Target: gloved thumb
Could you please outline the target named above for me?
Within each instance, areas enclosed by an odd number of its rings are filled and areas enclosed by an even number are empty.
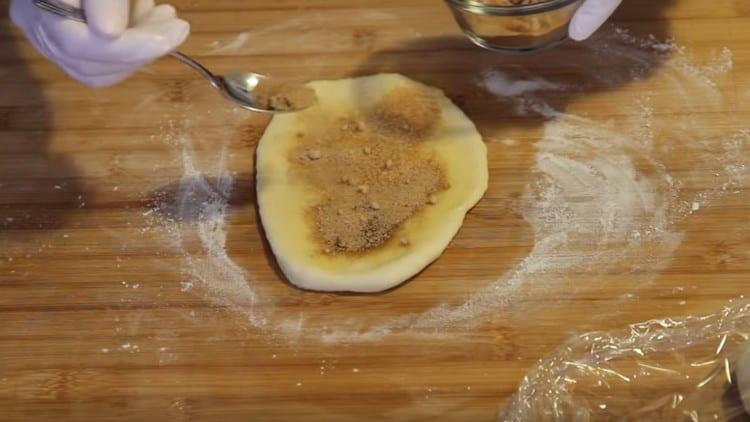
[[[94,34],[107,38],[117,38],[129,27],[130,7],[130,0],[83,0],[83,7],[88,21],[88,25]]]

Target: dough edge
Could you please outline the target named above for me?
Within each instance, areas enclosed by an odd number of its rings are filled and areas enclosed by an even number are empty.
[[[448,98],[440,91],[447,101],[442,111],[459,115],[463,121],[473,132],[470,139],[465,142],[475,143],[466,148],[466,154],[472,154],[474,172],[472,176],[474,189],[466,194],[461,203],[445,211],[442,217],[443,224],[437,227],[431,227],[429,233],[430,241],[411,245],[409,252],[369,271],[356,273],[335,273],[320,267],[312,266],[284,250],[283,237],[278,231],[288,230],[285,224],[267,224],[273,220],[271,215],[272,207],[268,203],[274,200],[273,189],[265,189],[263,184],[275,182],[266,180],[269,173],[265,169],[280,164],[273,162],[271,155],[265,152],[279,128],[273,124],[284,125],[287,120],[281,119],[272,121],[266,129],[258,144],[256,171],[257,197],[260,216],[266,236],[277,262],[287,279],[294,285],[303,289],[328,292],[348,292],[371,293],[384,291],[395,287],[410,279],[422,271],[442,255],[462,226],[466,215],[481,199],[487,191],[489,178],[486,146],[474,123]],[[378,74],[362,77],[313,82],[311,85],[344,81],[361,82],[376,78],[388,78],[411,84],[426,85],[398,74]],[[271,171],[285,172],[285,169],[276,169]]]

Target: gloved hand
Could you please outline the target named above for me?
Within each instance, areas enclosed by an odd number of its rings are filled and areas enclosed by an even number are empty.
[[[601,27],[617,8],[621,4],[622,0],[585,0],[577,11],[572,20],[569,27],[569,35],[571,39],[578,41],[582,41],[590,37],[595,31]]]
[[[175,9],[168,5],[155,6],[154,0],[133,0],[132,8],[129,0],[64,0],[68,4],[85,9],[87,24],[66,19],[40,9],[33,5],[31,0],[11,0],[10,17],[23,31],[33,45],[45,56],[56,63],[72,77],[92,87],[100,87],[112,85],[126,78],[145,65],[177,48],[186,38],[190,30],[189,23],[176,17]]]

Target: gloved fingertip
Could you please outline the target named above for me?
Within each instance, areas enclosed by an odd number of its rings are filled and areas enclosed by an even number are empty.
[[[175,19],[167,24],[163,25],[159,33],[148,36],[149,43],[147,47],[140,49],[137,55],[133,55],[132,60],[140,62],[150,62],[160,57],[168,54],[177,49],[187,38],[190,32],[190,26],[186,21],[179,19]]]
[[[113,39],[119,37],[127,29],[129,22],[129,2],[124,0],[112,0],[108,1],[102,0],[90,0],[84,2],[85,10],[88,20],[88,25],[94,34],[101,37]]]
[[[103,38],[114,39],[122,35],[127,28],[127,20],[115,19],[104,19],[106,20],[89,21],[88,26],[95,35]]]
[[[167,4],[161,4],[157,6],[156,5],[155,10],[158,9],[159,14],[163,19],[166,18],[172,18],[176,16],[177,12],[174,6]]]
[[[167,34],[165,38],[165,46],[169,51],[168,52],[173,50],[180,46],[187,38],[190,32],[190,25],[188,22],[181,19],[176,19],[171,23]]]
[[[596,13],[592,14],[592,7],[589,6],[590,3],[585,3],[572,18],[568,30],[570,38],[576,41],[583,41],[589,38],[598,29],[601,24],[599,20],[603,21],[606,17],[598,17]]]
[[[577,41],[582,41],[587,39],[593,35],[606,21],[614,12],[617,7],[621,4],[622,0],[587,0],[582,4],[573,17],[569,26],[569,37]]]
[[[89,27],[95,35],[103,38],[112,39],[119,37],[124,32],[125,28],[118,25],[108,24],[103,25],[99,24],[95,24],[91,23]]]
[[[137,23],[141,21],[155,6],[154,0],[136,0],[132,5],[132,11],[131,9],[132,17],[133,21]]]
[[[186,40],[190,33],[191,27],[190,23],[182,19],[178,19],[179,25],[177,31],[177,35],[175,39],[177,46],[182,44]]]
[[[575,24],[575,22],[572,22],[569,27],[569,36],[572,40],[580,42],[585,40],[589,38],[592,33],[588,31],[583,30],[580,26]]]

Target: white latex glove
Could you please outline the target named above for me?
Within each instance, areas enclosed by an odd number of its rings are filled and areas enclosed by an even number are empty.
[[[42,10],[33,5],[31,0],[11,0],[10,17],[23,31],[33,45],[45,56],[56,63],[72,77],[92,87],[100,87],[112,85],[123,80],[145,65],[177,48],[186,38],[190,30],[189,23],[176,17],[175,9],[168,5],[155,6],[154,0],[133,0],[133,4],[128,0],[64,0],[68,4],[85,9],[88,24],[72,21]]]
[[[585,0],[577,11],[572,20],[569,27],[569,35],[573,40],[582,41],[588,38],[604,24],[622,2],[622,0]]]

